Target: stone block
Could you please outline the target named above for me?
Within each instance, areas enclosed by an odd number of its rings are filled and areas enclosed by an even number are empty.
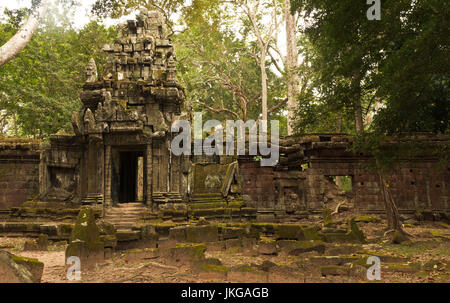
[[[213,242],[218,241],[218,227],[214,225],[207,225],[205,226],[190,226],[186,227],[186,241],[192,243]]]

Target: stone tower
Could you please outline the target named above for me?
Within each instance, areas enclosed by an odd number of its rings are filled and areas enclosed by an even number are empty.
[[[55,135],[51,137],[51,148],[44,152],[41,174],[45,181],[41,185],[41,195],[47,198],[69,200],[76,203],[114,205],[118,203],[135,202],[142,196],[142,203],[155,208],[181,206],[183,199],[187,194],[187,172],[182,169],[187,158],[173,156],[170,151],[170,143],[172,136],[170,129],[172,122],[179,118],[184,100],[184,90],[177,82],[174,48],[167,36],[164,20],[160,13],[143,11],[134,20],[130,20],[118,26],[118,39],[111,45],[104,46],[107,58],[104,75],[98,78],[95,63],[92,59],[86,70],[87,80],[83,87],[81,95],[82,106],[79,112],[73,114],[72,121],[75,135]]]

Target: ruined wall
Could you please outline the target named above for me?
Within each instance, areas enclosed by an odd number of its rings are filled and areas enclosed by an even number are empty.
[[[333,193],[352,202],[357,210],[364,212],[373,212],[384,211],[385,207],[382,192],[379,181],[379,176],[367,168],[367,164],[370,159],[370,155],[355,154],[349,151],[352,138],[348,136],[336,134],[319,134],[295,138],[281,138],[280,143],[280,162],[274,167],[261,167],[259,163],[246,156],[239,158],[239,168],[242,179],[242,193],[247,204],[259,209],[269,209],[275,211],[283,210],[288,214],[305,209],[318,211],[333,204]],[[412,211],[420,209],[443,210],[450,210],[450,167],[440,167],[438,161],[429,155],[427,148],[432,148],[436,142],[448,142],[449,138],[435,138],[431,136],[426,140],[424,154],[414,159],[404,160],[396,171],[385,177],[389,184],[389,189],[400,211]],[[341,176],[345,176],[351,179],[351,191],[346,194],[336,186],[332,179]]]
[[[329,181],[325,177],[348,176],[352,178],[352,188],[353,200],[355,208],[361,211],[383,211],[385,207],[379,176],[367,168],[367,162],[371,157],[367,155],[358,155],[347,151],[350,144],[348,137],[319,136],[315,138],[309,138],[309,142],[304,143],[305,162],[309,167],[301,173],[305,176],[306,188],[306,203],[308,208],[313,209],[324,208],[326,200],[327,188]],[[450,168],[441,167],[436,159],[425,155],[414,159],[405,159],[398,168],[385,177],[392,195],[400,211],[408,211],[420,209],[445,210],[450,209],[450,185]],[[434,141],[430,141],[428,148],[431,148]]]
[[[240,158],[239,165],[239,172],[242,182],[242,193],[247,205],[253,207],[260,209],[271,209],[277,211],[283,211],[287,213],[294,213],[305,209],[305,199],[304,178],[301,174],[299,169],[293,170],[280,170],[279,167],[262,167],[258,161],[253,161],[249,159]]]
[[[30,196],[38,194],[39,188],[39,167],[40,155],[39,148],[40,142],[35,140],[12,138],[0,139],[0,209],[7,209],[11,207],[17,207],[27,200]]]

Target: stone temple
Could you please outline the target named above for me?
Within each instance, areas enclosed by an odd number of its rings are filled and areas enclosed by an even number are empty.
[[[56,134],[51,136],[49,144],[33,140],[12,138],[0,140],[0,222],[0,232],[35,236],[46,232],[52,239],[67,238],[71,227],[80,209],[86,207],[93,208],[98,219],[103,219],[115,225],[117,229],[132,231],[124,241],[139,239],[143,234],[145,224],[151,222],[184,222],[202,217],[211,220],[230,222],[293,222],[335,206],[333,202],[344,202],[362,213],[383,213],[385,208],[377,174],[363,168],[370,156],[349,151],[353,138],[343,134],[315,134],[280,139],[280,160],[275,167],[262,167],[253,156],[175,156],[171,151],[171,140],[177,134],[171,132],[171,124],[178,119],[189,119],[192,113],[184,111],[185,92],[177,79],[176,56],[161,15],[155,12],[143,12],[135,19],[118,26],[119,38],[112,44],[104,47],[107,59],[104,75],[98,75],[96,63],[92,59],[86,70],[86,82],[81,93],[81,108],[72,117],[74,134]],[[437,169],[438,160],[432,152],[436,147],[450,143],[450,137],[442,135],[417,134],[404,139],[423,146],[423,154],[405,160],[392,177],[390,188],[401,213],[410,214],[420,210],[432,216],[447,217],[450,210],[450,168]],[[338,188],[335,181],[342,177],[347,178],[351,190],[344,193]]]
[[[173,156],[170,151],[171,134],[170,127],[175,119],[179,119],[184,99],[184,90],[178,83],[176,76],[174,47],[167,38],[166,30],[161,14],[153,13],[142,14],[118,28],[119,38],[113,45],[107,45],[103,48],[107,55],[107,63],[105,75],[99,79],[95,63],[92,59],[87,68],[87,80],[81,94],[82,106],[79,112],[73,114],[72,120],[75,136],[52,136],[50,148],[43,153],[40,193],[44,200],[68,200],[85,205],[102,204],[107,207],[118,203],[139,201],[150,206],[154,200],[163,203],[181,203],[187,192],[187,181],[182,169],[188,159]]]

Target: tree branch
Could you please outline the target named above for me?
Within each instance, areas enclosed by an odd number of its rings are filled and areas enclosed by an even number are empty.
[[[194,103],[199,104],[203,106],[207,109],[215,113],[224,113],[224,112],[229,114],[229,115],[233,116],[237,119],[239,119],[239,115],[236,113],[230,110],[223,108],[217,109],[210,106],[203,102],[196,100],[195,99]]]
[[[0,48],[0,66],[5,64],[16,56],[18,55],[18,53],[24,49],[30,41],[39,25],[41,20],[45,15],[48,9],[49,4],[49,0],[41,0],[40,4],[30,15],[25,23],[15,35],[7,42]]]

